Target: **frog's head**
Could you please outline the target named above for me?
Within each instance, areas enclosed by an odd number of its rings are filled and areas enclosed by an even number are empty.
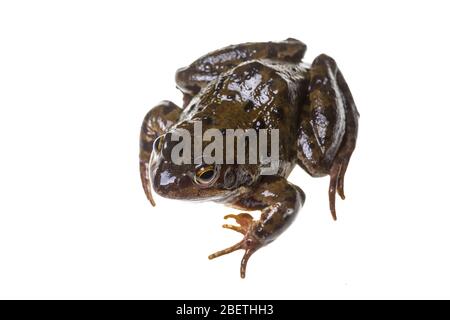
[[[195,160],[188,164],[175,164],[172,158],[172,151],[179,142],[171,140],[170,131],[155,140],[153,151],[150,163],[150,176],[153,188],[156,193],[163,197],[175,199],[194,200],[218,200],[225,199],[239,189],[239,187],[253,183],[257,177],[256,171],[252,166],[229,164],[209,164],[203,163],[195,164]]]

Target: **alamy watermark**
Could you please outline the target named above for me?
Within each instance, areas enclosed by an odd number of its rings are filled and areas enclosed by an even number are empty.
[[[186,164],[200,164],[204,163],[209,164],[259,164],[261,167],[261,175],[272,175],[277,173],[279,166],[279,129],[259,129],[258,131],[252,128],[246,129],[226,129],[225,136],[221,130],[212,128],[202,131],[202,121],[194,121],[194,132],[193,137],[188,129],[178,128],[171,133],[171,141],[180,141],[172,148],[171,155],[171,162],[177,165]],[[270,135],[270,152],[268,152],[268,138]],[[204,142],[210,142],[204,146]]]

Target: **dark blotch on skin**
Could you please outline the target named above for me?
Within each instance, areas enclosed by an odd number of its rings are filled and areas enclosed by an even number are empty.
[[[188,110],[187,110],[189,113],[195,110],[197,106],[196,104],[192,104],[191,107],[190,105]]]
[[[279,120],[282,120],[284,116],[283,110],[279,107],[274,107],[276,108],[273,108],[272,112],[275,117]]]
[[[162,112],[164,115],[168,114],[171,110],[171,108],[167,106],[163,106],[165,107],[163,108]]]
[[[255,210],[260,210],[264,208],[265,206],[264,202],[261,200],[256,199],[252,197],[248,197],[240,200],[239,201],[239,205],[250,208],[255,208]]]
[[[141,149],[149,150],[153,150],[153,141],[141,141],[140,144]]]
[[[267,127],[265,122],[262,120],[256,120],[254,123],[254,128],[257,132],[258,131],[261,129],[265,129]]]
[[[227,189],[231,189],[235,187],[236,177],[235,173],[233,172],[231,168],[230,168],[225,172],[224,177],[224,188]]]
[[[207,125],[212,125],[214,122],[213,118],[209,116],[204,116],[202,119],[204,124]]]
[[[268,48],[268,58],[273,58],[277,56],[277,50],[273,44],[271,43],[269,43]]]
[[[183,176],[178,179],[178,184],[179,188],[186,188],[192,184],[192,181],[190,177],[186,176]]]
[[[216,94],[220,92],[223,88],[225,80],[225,78],[223,77],[221,78],[220,78],[216,85],[214,89],[214,91]]]
[[[250,100],[249,100],[245,103],[244,107],[244,111],[247,112],[249,112],[253,110],[255,106],[253,102]]]

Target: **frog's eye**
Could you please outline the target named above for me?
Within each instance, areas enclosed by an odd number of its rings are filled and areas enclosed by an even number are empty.
[[[216,180],[217,175],[217,171],[213,165],[206,165],[208,166],[203,166],[197,169],[194,179],[195,183],[205,186],[209,185]]]

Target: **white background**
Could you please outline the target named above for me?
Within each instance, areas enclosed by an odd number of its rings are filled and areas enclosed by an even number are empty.
[[[448,206],[449,156],[449,11],[445,1],[402,2],[324,1],[167,1],[1,1],[0,12],[0,298],[408,298],[450,298],[450,214]],[[157,207],[151,208],[141,189],[138,170],[138,137],[142,118],[153,105],[166,98],[181,104],[181,94],[175,89],[174,72],[206,52],[234,43],[250,41],[276,41],[295,36],[309,46],[305,62],[324,52],[335,58],[349,84],[361,114],[359,140],[346,177],[347,200],[337,202],[338,221],[333,223],[328,208],[328,178],[312,179],[298,167],[288,179],[305,190],[308,198],[295,223],[277,241],[256,253],[249,262],[247,280],[239,279],[240,252],[209,262],[207,255],[241,240],[239,234],[221,228],[223,215],[235,211],[213,203],[200,204],[156,198]]]

